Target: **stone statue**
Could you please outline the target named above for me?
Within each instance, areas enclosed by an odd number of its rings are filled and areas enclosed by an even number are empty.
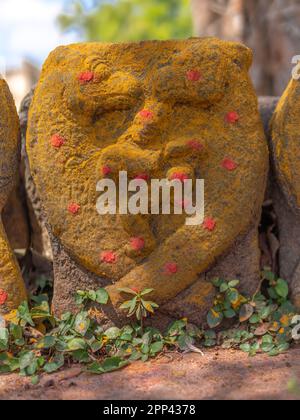
[[[116,322],[123,318],[118,305],[127,298],[119,290],[122,286],[139,289],[154,288],[151,299],[159,304],[161,317],[187,316],[192,322],[201,323],[214,298],[214,289],[210,280],[217,276],[240,279],[243,291],[253,294],[259,285],[260,257],[257,234],[268,171],[268,151],[255,94],[248,73],[252,60],[252,52],[241,44],[225,42],[212,38],[194,39],[185,41],[147,42],[124,44],[78,44],[56,49],[46,61],[30,110],[27,137],[27,149],[32,175],[41,199],[51,239],[54,257],[55,288],[53,306],[57,315],[73,308],[74,292],[79,289],[106,287],[112,301],[105,316]],[[150,184],[151,179],[205,179],[205,217],[202,225],[190,226],[185,224],[186,215],[98,215],[96,205],[99,194],[96,190],[97,181],[105,177],[116,181],[120,171],[127,171],[129,179],[144,179]]]

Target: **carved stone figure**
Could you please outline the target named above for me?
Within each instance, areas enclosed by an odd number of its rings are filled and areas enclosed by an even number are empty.
[[[300,118],[300,84],[299,80],[292,80],[280,100],[274,114],[271,125],[271,136],[270,147],[272,155],[273,171],[276,182],[273,186],[272,195],[278,220],[280,248],[279,253],[279,259],[280,275],[290,282],[293,300],[297,307],[300,308],[300,153],[299,144],[300,136],[299,132]]]
[[[241,279],[243,292],[253,293],[259,285],[259,253],[257,231],[265,189],[268,167],[268,150],[258,110],[257,99],[248,75],[252,59],[251,51],[240,44],[220,41],[213,38],[194,39],[186,41],[148,42],[125,44],[78,44],[56,49],[46,61],[30,110],[27,143],[31,172],[42,202],[51,238],[54,257],[55,286],[53,306],[56,313],[72,309],[75,290],[105,286],[112,300],[105,316],[117,323],[125,315],[119,311],[119,304],[127,298],[118,290],[122,287],[141,289],[154,288],[151,299],[159,304],[161,317],[187,316],[192,322],[201,323],[216,294],[210,280],[217,276]],[[97,183],[103,177],[117,180],[119,171],[127,171],[129,179],[144,179],[150,184],[151,179],[176,178],[184,182],[185,178],[205,179],[205,219],[200,226],[185,225],[186,215],[98,215],[96,205],[99,194],[96,190]]]

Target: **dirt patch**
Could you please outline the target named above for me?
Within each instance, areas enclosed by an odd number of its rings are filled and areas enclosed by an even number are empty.
[[[300,382],[300,345],[287,353],[274,358],[262,354],[250,359],[246,354],[232,350],[206,351],[204,357],[194,354],[182,356],[178,354],[169,354],[146,364],[137,362],[120,371],[100,376],[94,376],[81,372],[80,368],[74,366],[52,375],[44,375],[37,386],[30,385],[30,380],[14,375],[0,376],[0,399],[43,400],[107,400],[180,399],[184,400],[199,399],[221,400],[256,399],[278,400],[293,399],[300,399],[300,395],[294,395],[288,391],[288,383],[291,378],[297,378]]]

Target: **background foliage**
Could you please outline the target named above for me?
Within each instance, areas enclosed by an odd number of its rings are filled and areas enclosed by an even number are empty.
[[[78,1],[74,1],[70,13],[59,16],[59,24],[63,30],[76,29],[87,41],[131,41],[155,39],[185,38],[193,35],[193,31],[192,20],[189,0],[121,0],[117,1],[97,1],[95,7],[90,11],[85,7],[83,2]]]

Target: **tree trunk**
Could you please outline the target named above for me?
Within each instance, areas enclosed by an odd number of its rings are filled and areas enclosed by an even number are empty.
[[[208,0],[191,0],[192,13],[194,24],[194,29],[197,36],[217,36],[226,39],[240,41],[242,40],[243,32],[243,0],[220,0],[216,1]]]
[[[191,4],[196,36],[216,36],[225,39],[243,42],[254,50],[254,62],[251,72],[258,95],[281,95],[291,76],[291,72],[294,65],[291,63],[293,57],[300,54],[300,0],[191,0]]]

